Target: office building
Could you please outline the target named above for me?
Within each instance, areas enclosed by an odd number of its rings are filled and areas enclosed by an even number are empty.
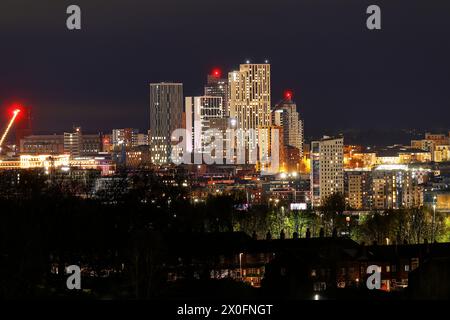
[[[73,132],[64,132],[64,154],[68,154],[72,157],[78,157],[81,155],[82,143],[82,135],[81,128],[79,127],[74,127],[74,128]]]
[[[27,136],[21,139],[20,140],[20,154],[34,155],[45,154],[49,155],[62,154],[64,151],[64,135],[35,135]]]
[[[273,125],[282,127],[283,133],[283,141],[285,146],[289,146],[294,147],[298,149],[300,154],[300,159],[303,155],[303,123],[297,110],[297,105],[292,101],[293,96],[292,92],[288,91],[285,95],[284,99],[277,104],[272,112],[272,123]]]
[[[228,117],[230,113],[228,106],[228,79],[222,78],[222,73],[220,69],[214,69],[207,77],[207,83],[204,89],[204,95],[207,96],[221,97],[222,101],[223,115]]]
[[[192,151],[196,154],[201,154],[209,152],[210,148],[223,150],[224,148],[223,144],[219,145],[211,136],[212,132],[207,130],[215,130],[222,142],[225,135],[224,128],[226,131],[227,118],[224,118],[224,111],[222,97],[216,96],[200,96],[198,97],[186,97],[185,100],[186,127],[187,131],[192,134],[192,136],[186,147],[188,151]],[[210,143],[213,139],[214,141]]]
[[[81,136],[82,142],[81,147],[81,151],[80,156],[85,157],[95,156],[99,154],[99,153],[103,151],[102,134],[98,133],[96,134],[82,134]]]
[[[63,152],[69,155],[73,158],[79,157],[94,156],[103,151],[102,147],[103,147],[102,135],[100,133],[96,134],[83,134],[81,127],[74,127],[73,132],[65,132],[63,136],[64,146]]]
[[[160,165],[170,163],[171,147],[171,136],[174,130],[182,127],[183,122],[182,118],[183,110],[183,85],[180,83],[154,83],[150,84],[150,135],[149,139],[150,143],[152,163]]]

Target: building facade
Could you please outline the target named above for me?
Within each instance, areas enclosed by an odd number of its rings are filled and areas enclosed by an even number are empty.
[[[55,154],[62,154],[64,151],[64,135],[31,135],[20,139],[20,153],[23,154],[33,155],[44,154],[54,155]]]
[[[183,122],[182,118],[183,110],[183,85],[180,83],[154,83],[150,84],[150,142],[152,162],[159,165],[170,163],[171,147],[171,136],[174,130],[182,127]]]
[[[270,64],[241,64],[239,71],[234,71],[229,74],[229,93],[228,95],[230,112],[230,116],[237,119],[238,128],[243,130],[256,129],[259,127],[266,127],[270,125],[271,95],[271,73]]]
[[[221,71],[217,69],[212,71],[212,74],[208,75],[207,79],[207,83],[204,89],[204,96],[222,97],[222,101],[223,115],[228,117],[230,113],[228,106],[228,79],[221,78]]]
[[[300,159],[303,155],[303,122],[300,118],[297,108],[296,104],[292,101],[292,93],[288,92],[283,100],[277,104],[272,112],[272,122],[274,125],[282,127],[283,133],[283,141],[285,146],[290,146],[298,149],[300,154]]]
[[[343,138],[334,138],[325,136],[325,137],[318,141],[313,141],[311,144],[311,184],[312,204],[314,208],[320,206],[325,198],[333,194],[338,193],[344,194],[344,181],[343,158]]]
[[[372,197],[373,209],[381,210],[385,209],[418,208],[424,205],[424,187],[428,180],[431,173],[430,169],[416,168],[405,165],[380,165],[375,168],[372,173],[373,181],[373,193]]]
[[[367,209],[371,207],[371,194],[372,196],[371,188],[372,184],[371,171],[369,170],[364,170],[345,170],[344,175],[345,195],[346,203],[349,209],[358,210]]]
[[[82,140],[82,135],[81,128],[79,127],[74,127],[74,128],[73,132],[64,132],[64,153],[68,154],[73,157],[77,157],[81,156]]]

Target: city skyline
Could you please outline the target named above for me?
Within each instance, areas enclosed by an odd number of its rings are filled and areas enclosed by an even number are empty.
[[[411,128],[448,127],[450,97],[447,89],[450,47],[444,40],[450,26],[443,13],[449,4],[438,4],[431,9],[422,2],[414,1],[405,9],[399,4],[381,3],[384,11],[382,31],[371,33],[365,28],[365,3],[353,1],[339,6],[323,1],[299,4],[293,1],[261,2],[247,1],[239,6],[208,3],[202,0],[196,0],[195,11],[176,1],[146,4],[139,0],[125,4],[108,1],[106,15],[86,0],[78,2],[83,12],[83,29],[77,34],[69,33],[61,22],[65,17],[64,4],[27,4],[30,13],[20,11],[22,1],[2,3],[1,12],[6,15],[2,22],[9,35],[1,34],[9,50],[3,50],[1,60],[3,75],[0,85],[1,120],[7,119],[4,111],[9,102],[18,101],[33,108],[34,128],[38,132],[63,131],[77,123],[88,131],[95,129],[107,130],[119,127],[148,128],[148,83],[170,81],[183,83],[186,97],[202,95],[206,75],[214,68],[220,68],[224,76],[249,58],[252,63],[263,63],[267,58],[272,66],[272,107],[288,88],[294,92],[297,105],[307,124],[305,131],[313,135],[326,130],[342,130],[346,128]],[[419,115],[423,108],[440,117],[432,117],[425,123]],[[243,33],[231,47],[225,42],[239,31]],[[322,111],[329,115],[320,125],[314,121]],[[34,52],[28,59],[22,59],[24,52]],[[127,17],[133,17],[134,24],[126,25]],[[373,111],[370,117],[364,117],[363,110]],[[170,28],[163,28],[168,18],[171,22]],[[176,5],[179,10],[172,12],[169,5]],[[226,23],[232,16],[235,24]]]
[[[450,2],[370,0],[276,0],[107,0],[1,0],[0,9],[0,153],[0,299],[31,299],[35,301],[118,301],[145,300],[158,306],[168,318],[262,315],[279,315],[292,303],[294,315],[303,312],[302,301],[332,300],[361,302],[374,301],[440,300],[450,298],[450,207],[450,42]],[[314,311],[324,309],[314,302]]]

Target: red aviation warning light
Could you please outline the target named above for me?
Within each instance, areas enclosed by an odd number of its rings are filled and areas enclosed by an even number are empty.
[[[287,100],[291,100],[293,96],[293,92],[290,90],[286,90],[284,93],[284,98]]]
[[[221,69],[217,68],[214,68],[212,71],[211,75],[215,78],[220,78],[222,74],[222,73]]]
[[[17,105],[14,105],[11,110],[12,114],[11,120],[9,122],[7,127],[2,136],[0,140],[0,149],[3,144],[3,143],[7,136],[13,124],[20,113],[21,111],[21,107]]]

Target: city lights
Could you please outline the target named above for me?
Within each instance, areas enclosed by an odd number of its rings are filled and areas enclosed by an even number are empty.
[[[176,0],[171,4],[155,1],[111,1],[101,6],[78,4],[72,14],[66,6],[49,1],[39,4],[2,6],[6,33],[0,92],[0,297],[8,299],[54,300],[135,300],[159,306],[165,313],[162,318],[213,318],[225,315],[278,315],[296,318],[329,310],[337,315],[375,313],[370,305],[365,313],[351,310],[363,301],[448,300],[450,267],[450,100],[447,92],[450,48],[445,39],[450,32],[447,6],[438,1],[418,4],[371,5],[347,3],[340,9],[336,3],[256,1],[206,1],[196,4]],[[321,306],[332,300],[350,301],[338,308]],[[69,28],[82,14],[87,20],[77,28]],[[382,14],[388,24],[372,29]],[[144,314],[158,315],[149,304]],[[397,308],[404,318],[409,308]],[[313,312],[306,312],[302,306],[312,306]]]

